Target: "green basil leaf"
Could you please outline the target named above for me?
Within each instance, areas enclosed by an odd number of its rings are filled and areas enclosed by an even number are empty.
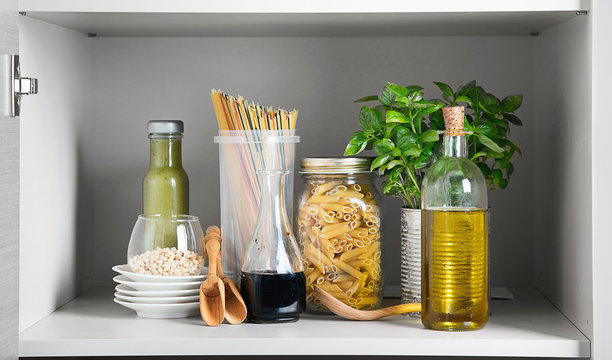
[[[400,97],[396,97],[395,101],[395,104],[397,104],[405,106],[410,106],[410,105],[412,102],[411,98],[410,98],[406,96],[402,96]]]
[[[439,137],[436,130],[432,129],[429,129],[421,134],[418,140],[421,143],[433,142],[438,141]]]
[[[385,124],[383,127],[383,134],[385,138],[390,138],[394,130],[397,125],[394,123],[388,123],[390,124]]]
[[[481,99],[480,104],[482,109],[486,112],[492,114],[494,114],[500,111],[500,101],[494,95],[487,93],[485,93],[483,98]]]
[[[501,102],[501,110],[506,113],[510,113],[515,111],[522,105],[523,97],[522,95],[512,95],[504,98]]]
[[[488,154],[484,151],[480,151],[478,152],[471,157],[471,161],[472,159],[473,161],[478,158],[481,157],[483,157],[487,155]]]
[[[412,92],[423,90],[423,87],[416,85],[410,85],[405,87],[409,94],[410,93],[414,93]]]
[[[401,152],[404,157],[413,157],[420,156],[421,152],[422,151],[415,146],[412,146]]]
[[[429,115],[430,125],[433,129],[440,130],[440,131],[445,129],[445,128],[442,111],[440,110],[439,110]]]
[[[371,118],[370,110],[367,106],[363,106],[360,110],[359,122],[363,130],[371,130],[372,126],[370,118]]]
[[[378,140],[374,142],[373,149],[378,155],[386,155],[390,153],[395,147],[395,145],[392,140],[388,139],[389,138],[383,138],[385,139]]]
[[[363,102],[373,101],[378,100],[378,95],[369,95],[371,96],[366,96],[358,99],[353,101],[356,103]]]
[[[493,181],[494,184],[499,187],[502,188],[503,182],[502,180],[504,180],[503,177],[502,171],[498,169],[494,169],[491,173],[491,177]]]
[[[390,111],[387,111],[385,116],[386,118],[386,122],[389,123],[408,123],[409,121],[403,113],[396,111],[392,110],[388,110]]]
[[[391,169],[398,165],[403,166],[403,162],[399,160],[393,160],[387,164],[387,169]]]
[[[504,150],[500,147],[492,140],[485,135],[483,134],[478,134],[477,136],[481,143],[493,151],[497,153],[502,153]]]
[[[473,80],[459,87],[456,93],[459,96],[464,96],[469,94],[471,90],[475,87],[477,81]]]
[[[494,124],[486,122],[482,123],[476,127],[476,131],[478,134],[482,134],[490,138],[493,138],[498,132],[497,128]]]
[[[417,135],[413,133],[408,129],[404,127],[398,127],[397,131],[394,138],[396,147],[402,150],[402,151],[415,144],[417,140]]]
[[[378,96],[378,100],[383,104],[387,106],[391,106],[394,101],[396,97],[396,95],[394,91],[387,86],[386,85]]]
[[[363,131],[357,131],[352,134],[348,144],[347,144],[344,155],[347,156],[358,154],[366,148],[368,141]]]
[[[416,160],[415,165],[415,169],[420,169],[424,167],[428,164],[429,160],[429,158],[425,156],[421,155]]]
[[[450,102],[454,100],[455,95],[451,87],[448,85],[444,83],[440,82],[434,82],[435,85],[439,88],[442,93],[443,97],[448,101]]]
[[[516,116],[512,114],[505,113],[503,116],[503,118],[514,124],[518,126],[522,126],[522,121]]]
[[[488,165],[486,163],[482,162],[477,162],[476,165],[478,166],[485,177],[486,178],[488,178],[490,175],[492,171]]]
[[[500,159],[495,161],[495,165],[500,169],[507,169],[510,163],[507,159]]]
[[[390,156],[388,155],[382,155],[375,158],[371,165],[370,171],[372,171],[386,163],[389,160]]]
[[[478,86],[473,86],[467,95],[472,101],[473,106],[474,110],[477,110],[477,108],[481,108],[485,93],[484,89],[482,87]]]
[[[493,150],[487,149],[487,157],[495,159],[501,159],[505,157],[505,153],[504,152],[498,153],[494,152]]]
[[[508,146],[509,148],[522,155],[522,153],[519,147],[511,141],[507,139],[505,139],[501,141],[502,145],[503,146]]]
[[[387,85],[386,86],[396,94],[396,97],[400,97],[405,96],[408,94],[408,90],[405,88],[399,85],[392,83],[387,83]]]
[[[383,192],[388,195],[392,195],[394,193],[395,183],[391,181],[385,181],[382,186]]]
[[[401,156],[402,150],[396,147],[392,150],[392,153],[391,151],[392,156],[397,157]]]
[[[377,131],[381,129],[384,123],[382,120],[382,114],[376,109],[371,109],[366,106],[364,106],[361,108],[359,121],[362,128],[367,131],[369,130],[373,130]]]
[[[471,102],[470,98],[464,95],[460,96],[459,96],[454,100],[457,102],[464,102],[469,103]]]

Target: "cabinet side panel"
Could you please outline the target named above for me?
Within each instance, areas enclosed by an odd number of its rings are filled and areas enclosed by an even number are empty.
[[[591,198],[592,194],[591,179],[591,53],[589,16],[581,16],[543,32],[535,41],[536,53],[536,94],[535,181],[536,185],[535,212],[536,282],[539,288],[588,337],[592,337],[592,314]]]
[[[13,359],[18,357],[18,337],[19,279],[18,275],[19,265],[19,149],[19,118],[9,117],[9,59],[7,54],[18,54],[19,49],[17,0],[4,1],[0,3],[0,171],[0,260],[0,308],[0,359]]]
[[[612,359],[612,330],[610,326],[612,322],[612,308],[610,304],[612,293],[611,267],[612,241],[610,226],[612,219],[612,192],[611,181],[612,175],[611,144],[610,140],[612,132],[612,115],[610,111],[612,96],[612,24],[609,17],[612,13],[612,2],[605,0],[593,0],[593,53],[593,116],[592,143],[593,159],[593,250],[593,306],[594,336],[592,350],[594,360]]]
[[[93,121],[91,114],[91,96],[93,60],[91,42],[86,35],[22,16],[20,20],[20,31],[22,68],[28,76],[39,78],[39,91],[37,95],[24,98],[21,119],[21,193],[20,214],[21,218],[20,295],[20,329],[25,329],[74,297],[91,283],[93,207],[92,179]]]
[[[518,113],[526,125],[512,128],[511,137],[521,148],[526,156],[513,158],[516,170],[506,190],[491,192],[490,203],[493,208],[492,225],[492,278],[494,284],[533,286],[533,207],[524,199],[533,197],[533,49],[531,37],[370,37],[330,38],[135,38],[99,37],[94,40],[95,60],[95,222],[95,282],[99,285],[112,285],[112,265],[126,262],[126,250],[134,222],[141,211],[141,185],[149,160],[146,121],[152,119],[181,119],[185,121],[183,161],[190,178],[191,192],[191,213],[199,216],[204,227],[219,222],[219,179],[218,146],[212,142],[218,127],[210,98],[210,89],[217,88],[262,104],[299,110],[297,133],[302,137],[297,149],[296,159],[309,156],[342,156],[351,133],[359,129],[358,116],[362,104],[353,103],[355,99],[380,91],[386,81],[424,85],[427,98],[441,97],[432,81],[446,81],[454,87],[474,79],[487,90],[497,95],[525,94],[525,102]],[[386,285],[400,285],[400,200],[386,196],[383,203],[384,266]],[[300,176],[296,175],[296,195],[302,189]]]

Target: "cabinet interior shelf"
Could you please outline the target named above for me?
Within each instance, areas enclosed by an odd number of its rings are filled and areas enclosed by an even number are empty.
[[[366,322],[347,321],[332,317],[306,314],[297,323],[268,325],[246,324],[235,326],[224,324],[216,328],[206,327],[199,317],[166,320],[138,318],[133,311],[119,306],[112,301],[113,291],[111,287],[92,288],[20,334],[20,357],[48,356],[211,355],[371,355],[546,357],[590,357],[590,341],[535,289],[513,289],[515,300],[492,300],[491,305],[492,314],[486,327],[478,331],[453,333],[424,330],[419,320],[399,315],[378,321]]]

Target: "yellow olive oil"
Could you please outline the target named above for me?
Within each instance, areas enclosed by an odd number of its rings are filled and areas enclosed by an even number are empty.
[[[486,324],[488,317],[488,272],[487,225],[486,210],[454,208],[450,211],[435,208],[423,210],[422,219],[422,323],[427,328],[437,330],[469,330],[482,328]]]

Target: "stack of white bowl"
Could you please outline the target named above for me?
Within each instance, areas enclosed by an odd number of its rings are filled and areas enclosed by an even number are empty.
[[[149,275],[132,272],[128,264],[114,266],[112,269],[120,274],[112,279],[117,283],[114,302],[136,311],[138,316],[148,318],[178,318],[194,316],[199,314],[199,288],[206,275],[182,276],[169,276]]]

